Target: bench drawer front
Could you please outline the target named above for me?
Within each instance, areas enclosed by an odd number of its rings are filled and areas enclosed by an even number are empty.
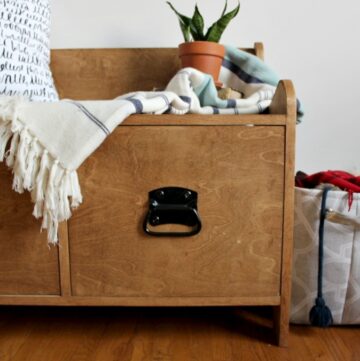
[[[27,192],[23,194],[18,194],[12,190],[12,183],[13,175],[4,164],[0,164],[0,295],[60,295],[58,247],[48,247],[47,237],[46,232],[39,233],[41,223],[34,218],[32,214],[33,205]]]
[[[119,127],[87,161],[80,169],[80,179],[85,197],[84,202],[69,221],[69,231],[72,291],[75,296],[164,297],[238,297],[279,296],[282,240],[284,171],[284,127],[280,126],[126,126]],[[199,234],[191,237],[153,237],[146,235],[142,229],[142,223],[148,208],[148,191],[166,186],[178,186],[192,189],[198,192],[198,207],[203,226]]]

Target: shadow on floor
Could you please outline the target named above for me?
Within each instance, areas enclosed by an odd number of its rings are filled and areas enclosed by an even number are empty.
[[[53,324],[64,329],[79,324],[85,325],[91,328],[102,322],[108,325],[115,323],[120,323],[124,325],[134,326],[149,330],[154,329],[160,338],[164,331],[167,335],[170,328],[175,329],[180,338],[182,333],[187,333],[190,328],[193,335],[204,333],[204,329],[210,332],[221,332],[231,336],[244,338],[249,340],[254,339],[263,343],[274,344],[275,340],[272,325],[272,307],[243,307],[239,308],[233,307],[179,307],[175,308],[167,307],[155,307],[151,308],[143,307],[39,307],[2,306],[0,310],[0,322],[13,319],[22,322],[36,322],[39,326]]]

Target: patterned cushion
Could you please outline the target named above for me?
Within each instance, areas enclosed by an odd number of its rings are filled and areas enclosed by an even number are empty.
[[[50,51],[49,46],[50,14],[50,7],[49,0],[1,0],[0,13],[0,94],[11,95],[21,95],[35,101],[54,101],[58,100],[58,95],[54,86],[53,80],[49,66]]]

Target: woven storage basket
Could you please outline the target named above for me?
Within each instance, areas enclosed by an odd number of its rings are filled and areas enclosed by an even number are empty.
[[[348,192],[331,190],[328,194],[326,204],[327,214],[325,222],[324,245],[323,292],[323,296],[333,315],[334,324],[360,324],[360,194],[354,194],[353,202],[349,211]],[[319,189],[312,189],[296,188],[295,195],[295,214],[294,257],[292,283],[291,322],[305,324],[309,324],[309,313],[314,303],[317,293],[318,257],[318,234],[321,200],[323,191]]]

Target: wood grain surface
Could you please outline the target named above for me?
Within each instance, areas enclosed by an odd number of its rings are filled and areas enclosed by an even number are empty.
[[[294,228],[294,195],[295,187],[294,183],[295,165],[295,139],[296,113],[296,97],[294,88],[292,82],[288,80],[282,80],[279,84],[274,97],[272,105],[270,107],[270,113],[286,114],[287,119],[285,149],[285,162],[286,164],[284,178],[284,189],[283,240],[282,258],[281,281],[281,305],[274,308],[275,314],[275,327],[277,334],[279,345],[286,346],[288,342],[291,290],[292,259]]]
[[[252,53],[262,60],[264,60],[264,46],[262,42],[255,42],[253,51],[249,49],[247,50],[251,53]]]
[[[230,308],[226,309],[212,308],[179,308],[175,309],[119,308],[25,308],[3,307],[0,316],[0,361],[168,361],[360,361],[360,327],[334,327],[326,329],[297,326],[290,326],[289,348],[280,348],[275,346],[268,310],[251,308]]]
[[[163,114],[161,116],[149,114],[135,114],[125,119],[121,126],[126,125],[143,126],[147,125],[151,126],[166,125],[187,125],[191,126],[196,125],[202,125],[206,126],[213,125],[223,126],[234,125],[247,125],[251,126],[256,125],[286,125],[287,121],[287,118],[285,114],[269,114],[265,116],[261,114],[245,114],[240,116],[230,115],[211,115],[187,114],[184,116],[179,115]]]
[[[12,181],[12,174],[1,162],[0,167],[0,286],[0,295],[24,295],[28,294],[39,295],[56,295],[60,293],[58,262],[58,251],[57,247],[48,247],[47,241],[46,232],[40,233],[40,224],[32,215],[32,205],[29,194],[19,194],[13,191],[11,187]]]
[[[208,116],[190,115],[185,117],[140,115],[129,117],[80,169],[80,179],[85,197],[84,203],[69,222],[60,226],[61,248],[48,248],[45,233],[39,234],[39,224],[32,216],[32,206],[28,195],[18,195],[11,190],[11,174],[0,164],[0,304],[69,305],[197,306],[208,305],[272,305],[275,311],[274,323],[279,345],[287,345],[290,292],[293,220],[293,187],[296,99],[291,81],[281,81],[270,108],[270,115]],[[52,51],[52,70],[61,97],[77,99],[110,99],[126,92],[164,87],[179,68],[177,49],[61,49]],[[199,192],[199,209],[203,224],[203,231],[193,238],[152,238],[143,234],[141,224],[147,208],[147,192],[156,187],[174,185],[192,188]],[[262,43],[256,43],[253,49],[245,49],[263,59],[264,51]]]
[[[160,89],[164,88],[180,67],[177,48],[124,48],[122,49],[57,49],[51,51],[51,67],[57,90],[61,98],[82,99],[110,99],[132,91]],[[249,52],[263,56],[263,48],[261,43],[256,43],[256,47],[243,49]]]
[[[111,99],[115,97],[132,91],[147,90],[164,87],[180,67],[176,49],[63,49],[61,50],[52,50],[51,57],[51,67],[56,86],[60,96],[73,99]]]
[[[144,296],[134,297],[99,296],[95,297],[91,296],[68,296],[64,295],[58,296],[10,295],[8,296],[0,296],[0,305],[25,305],[64,306],[68,307],[75,306],[128,306],[141,307],[145,306],[154,307],[172,307],[193,306],[197,307],[202,306],[237,306],[241,305],[246,306],[280,306],[280,296],[275,296],[241,297],[163,297],[148,297]]]
[[[59,255],[59,262],[60,282],[61,296],[68,297],[66,296],[71,296],[71,279],[70,270],[71,264],[70,266],[69,247],[69,241],[68,226],[66,221],[59,224],[58,239],[59,237],[59,245],[58,249]]]
[[[280,291],[280,268],[282,236],[284,144],[284,127],[208,126],[165,126],[131,127],[123,126],[118,128],[96,153],[82,168],[79,174],[86,200],[69,222],[72,293],[77,296],[96,296],[231,297],[278,296]],[[199,235],[188,238],[150,237],[144,234],[141,227],[148,204],[148,191],[165,186],[180,186],[192,189],[199,193],[199,211],[204,226]]]

